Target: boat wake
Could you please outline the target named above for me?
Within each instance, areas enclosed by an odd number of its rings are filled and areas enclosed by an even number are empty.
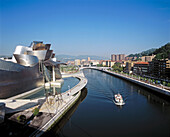
[[[119,85],[123,84],[120,80],[120,82],[115,81],[115,78],[111,76],[110,77],[106,77],[105,75],[109,76],[108,75],[103,73],[103,76],[101,77],[100,77],[97,75],[92,75],[89,73],[86,74],[87,79],[89,79],[89,81],[87,85],[92,91],[95,91],[90,95],[96,98],[103,99],[103,100],[107,100],[111,103],[113,103],[117,105],[124,105],[128,97],[127,91],[126,93],[123,89],[124,88],[119,88],[122,87],[124,86],[116,86]],[[115,95],[119,93],[119,95],[120,93],[123,99],[123,103],[116,102],[115,99]],[[90,69],[89,71],[91,71]],[[91,84],[92,83],[94,84]]]

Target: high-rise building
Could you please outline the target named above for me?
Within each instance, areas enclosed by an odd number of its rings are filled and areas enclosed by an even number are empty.
[[[91,61],[90,58],[91,57],[88,57],[88,61]]]
[[[119,54],[119,60],[125,60],[125,54]]]
[[[111,57],[111,61],[116,61],[115,56],[115,54],[112,54]]]
[[[119,61],[119,55],[117,55],[119,54],[115,55],[115,61]]]
[[[125,60],[125,54],[112,54],[111,57],[111,61],[119,61],[122,60],[120,61]]]

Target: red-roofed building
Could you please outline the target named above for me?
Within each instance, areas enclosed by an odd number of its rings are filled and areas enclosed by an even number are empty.
[[[133,73],[138,74],[136,75],[141,75],[148,74],[149,70],[149,63],[147,62],[137,62],[135,63],[134,64],[133,69]]]
[[[137,62],[133,64],[147,64],[148,65],[150,63],[146,62]]]

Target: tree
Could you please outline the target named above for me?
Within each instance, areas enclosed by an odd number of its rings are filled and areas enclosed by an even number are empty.
[[[121,63],[115,63],[112,67],[114,71],[119,71],[119,72],[123,71],[123,67],[121,67]]]
[[[97,67],[103,67],[103,65],[101,64],[97,64]]]

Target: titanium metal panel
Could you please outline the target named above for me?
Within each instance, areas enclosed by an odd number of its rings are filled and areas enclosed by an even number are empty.
[[[45,60],[46,55],[47,51],[48,50],[35,50],[33,51],[28,51],[27,54],[29,55],[38,56],[36,57],[40,60]]]
[[[46,50],[49,50],[51,46],[51,44],[46,44],[45,46]]]
[[[20,64],[24,66],[32,66],[36,65],[39,61],[37,57],[36,56],[21,54],[14,54],[15,59],[16,59],[18,64]]]
[[[24,69],[25,69],[25,67],[19,64],[8,61],[2,60],[0,58],[0,70],[9,71],[14,71],[18,72]],[[1,76],[1,75],[0,74],[0,76]]]
[[[21,46],[17,46],[13,54],[26,54],[28,52],[26,51],[31,51],[32,49],[28,47]]]
[[[53,51],[54,50],[47,50],[46,57],[45,55],[45,60],[47,60],[51,58]]]
[[[21,66],[21,65],[15,63],[2,61],[1,63],[0,61],[0,65],[1,67],[3,62],[3,67],[0,68],[0,77],[1,75],[0,82],[0,98],[6,98],[22,93],[30,90],[40,86],[43,85],[43,76],[41,72],[39,70],[39,64],[36,65],[32,67]]]

